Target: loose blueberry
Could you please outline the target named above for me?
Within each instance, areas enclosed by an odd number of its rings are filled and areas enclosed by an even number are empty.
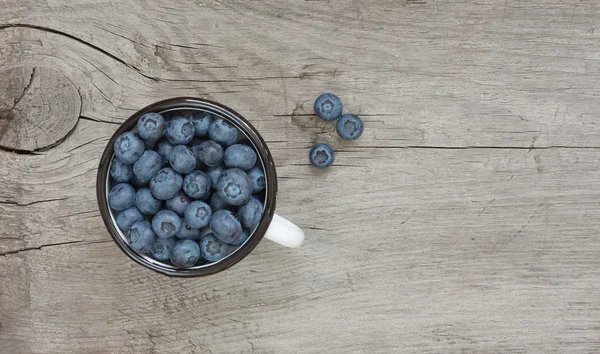
[[[116,139],[114,143],[114,149],[115,157],[122,162],[126,164],[132,164],[136,162],[144,152],[145,148],[143,140],[136,134],[132,132],[125,132]]]
[[[129,230],[129,239],[131,248],[139,253],[144,254],[149,254],[155,239],[155,235],[149,222],[147,221],[138,221],[132,225],[132,226]]]
[[[167,121],[166,130],[166,134],[168,141],[174,145],[183,145],[187,144],[191,141],[194,136],[195,130],[194,125],[187,119],[181,115],[177,115]]]
[[[212,262],[218,261],[224,258],[227,254],[228,246],[224,243],[218,239],[212,234],[207,234],[209,235],[204,236],[199,243],[202,258]]]
[[[139,180],[143,182],[147,182],[159,172],[163,165],[163,161],[160,155],[156,152],[152,150],[146,150],[138,160],[134,163],[133,168],[133,173]]]
[[[333,94],[329,93],[322,93],[316,100],[314,104],[314,110],[318,117],[326,121],[330,121],[339,118],[342,112],[342,103],[339,97]]]
[[[266,181],[265,180],[264,172],[262,168],[258,166],[256,166],[247,171],[248,178],[249,177],[252,184],[253,189],[253,193],[255,194],[261,191],[265,188]]]
[[[223,201],[229,204],[239,206],[245,204],[249,199],[251,197],[253,188],[250,180],[247,174],[243,170],[236,168],[225,170],[219,178],[217,184],[217,192]]]
[[[242,234],[237,241],[232,242],[231,245],[234,246],[239,246],[243,244],[248,239],[250,235],[248,231],[249,230],[243,230]]]
[[[136,222],[144,220],[144,217],[137,207],[133,206],[120,212],[117,217],[116,222],[119,228],[123,230],[129,230],[132,226]]]
[[[212,167],[208,167],[205,171],[206,175],[210,178],[212,188],[216,189],[217,185],[218,178],[220,177],[224,170],[224,166],[222,165],[218,165],[220,166]]]
[[[166,238],[174,236],[181,228],[182,224],[181,218],[174,212],[169,210],[162,210],[155,215],[152,220],[152,228],[157,237]]]
[[[120,183],[125,182],[129,182],[133,177],[133,166],[131,165],[122,163],[121,161],[116,158],[112,160],[110,171],[111,176],[115,181]]]
[[[210,206],[204,202],[200,201],[194,201],[187,206],[184,213],[185,222],[192,227],[197,228],[202,228],[208,225],[212,216],[212,212]]]
[[[210,139],[226,147],[234,144],[237,140],[238,135],[237,130],[233,125],[226,121],[222,119],[216,119],[211,124],[209,128],[209,135]]]
[[[159,212],[162,206],[162,201],[155,198],[152,194],[149,188],[145,187],[140,189],[136,192],[136,196],[135,198],[137,207],[142,214],[150,215],[154,215]]]
[[[163,168],[151,179],[150,184],[150,189],[153,195],[158,199],[162,200],[166,200],[171,198],[177,194],[180,190],[183,182],[182,176],[174,171],[170,168]]]
[[[166,209],[173,211],[179,215],[183,216],[185,209],[189,205],[191,201],[189,197],[182,191],[181,191],[172,198],[168,199],[165,203]]]
[[[169,238],[156,238],[151,248],[151,253],[154,258],[158,260],[163,261],[169,260],[171,251],[177,240],[175,237],[171,237]]]
[[[199,228],[195,228],[191,226],[184,221],[182,221],[182,226],[178,232],[176,233],[176,237],[179,239],[189,239],[197,241],[201,238],[201,231]]]
[[[197,155],[199,160],[203,162],[206,166],[210,167],[214,167],[219,165],[223,162],[223,158],[224,152],[222,146],[213,141],[210,140],[202,142],[201,144],[195,146],[194,150]]]
[[[218,194],[219,193],[214,193],[211,198],[210,201],[210,206],[212,211],[214,212],[218,210],[227,210],[231,209],[232,206],[227,203],[220,198]]]
[[[172,150],[174,146],[169,142],[166,140],[161,140],[156,147],[156,150],[162,158],[163,159],[163,163],[166,164],[169,162],[169,157]]]
[[[259,224],[263,214],[263,206],[259,199],[253,196],[245,205],[241,206],[238,210],[237,215],[243,227],[252,230]]]
[[[191,240],[181,240],[176,242],[172,249],[171,248],[170,257],[171,263],[178,268],[190,268],[196,264],[200,257],[200,250],[199,246],[195,241]]]
[[[189,120],[191,121],[194,126],[195,130],[195,136],[199,137],[203,137],[208,135],[209,126],[213,121],[213,114],[203,111],[194,111],[190,116]]]
[[[164,119],[160,114],[156,113],[147,113],[140,117],[137,123],[137,128],[138,134],[142,139],[147,140],[151,140],[156,141],[161,138],[164,132],[166,127],[166,123]]]
[[[250,147],[246,145],[242,144],[235,144],[230,146],[225,150],[224,157],[224,163],[227,167],[232,168],[239,168],[243,170],[249,170],[256,164],[257,158],[256,152]]]
[[[192,198],[197,199],[201,199],[206,196],[209,192],[211,187],[211,182],[208,176],[204,172],[200,171],[193,171],[185,176],[183,183],[183,189],[186,194]]]
[[[133,187],[129,184],[125,183],[119,183],[112,188],[109,194],[108,201],[110,207],[116,210],[123,210],[128,208],[132,205],[135,200],[135,191]]]
[[[313,166],[319,168],[325,168],[333,164],[334,160],[334,152],[331,146],[324,144],[316,144],[310,151],[309,155],[309,159]]]
[[[217,210],[213,215],[210,222],[210,227],[213,233],[217,238],[223,242],[227,243],[231,243],[237,241],[241,236],[243,231],[240,222],[236,216],[236,215],[229,211],[225,210]]]
[[[188,173],[192,171],[196,168],[196,156],[194,152],[188,147],[184,145],[176,145],[172,150],[169,156],[169,162],[173,170],[179,173],[184,174]]]
[[[354,140],[361,136],[363,132],[364,126],[362,120],[357,116],[353,114],[344,114],[339,119],[336,124],[336,128],[339,135],[343,140]]]

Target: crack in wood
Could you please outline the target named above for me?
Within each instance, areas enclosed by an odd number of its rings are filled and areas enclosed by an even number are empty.
[[[60,197],[62,198],[58,198],[39,200],[27,203],[20,203],[16,201],[8,200],[3,200],[5,201],[0,200],[0,204],[13,205],[19,206],[21,207],[25,207],[37,204],[50,202],[66,200],[70,198],[68,197]]]
[[[80,241],[70,241],[54,243],[49,244],[45,244],[35,247],[28,247],[17,250],[0,253],[0,256],[7,256],[24,252],[35,250],[40,250],[47,247],[51,247],[67,245],[76,244],[89,244],[108,243],[113,241],[111,240],[86,241],[78,240]]]

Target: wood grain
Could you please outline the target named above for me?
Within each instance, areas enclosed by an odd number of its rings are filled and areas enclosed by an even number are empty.
[[[8,2],[0,3],[0,73],[0,111],[12,111],[17,98],[43,102],[53,109],[41,131],[0,119],[0,222],[0,344],[6,353],[596,353],[600,351],[600,198],[600,125],[600,52],[599,41],[600,3],[592,1],[490,1],[468,2],[345,0],[292,2],[231,0],[94,2],[90,1]],[[299,250],[287,250],[265,240],[241,263],[219,275],[200,279],[170,279],[135,265],[113,244],[100,218],[95,198],[95,176],[101,152],[119,123],[146,104],[184,94],[221,101],[247,117],[262,133],[275,158],[279,177],[278,212],[306,229],[307,243]],[[318,120],[312,115],[311,103],[321,91],[335,91],[344,101],[345,111],[361,114],[366,131],[357,142],[340,142],[332,125]],[[336,149],[336,165],[324,172],[309,167],[306,155],[313,142],[330,142]],[[50,74],[56,79],[35,81],[26,91],[34,67],[39,80]],[[34,117],[27,112],[19,122]]]

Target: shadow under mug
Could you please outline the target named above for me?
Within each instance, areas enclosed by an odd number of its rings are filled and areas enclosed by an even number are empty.
[[[162,274],[171,276],[188,277],[204,276],[216,273],[228,268],[239,262],[251,252],[264,237],[287,247],[298,247],[303,243],[304,233],[300,228],[284,218],[274,213],[276,204],[277,184],[277,179],[274,161],[265,142],[255,128],[244,118],[240,114],[225,106],[215,102],[199,98],[181,97],[161,101],[150,105],[135,113],[122,124],[113,135],[106,147],[101,158],[97,178],[97,198],[102,218],[113,239],[125,254],[138,263]],[[188,269],[178,269],[167,263],[161,262],[135,251],[128,245],[126,237],[116,224],[116,217],[108,205],[108,194],[111,188],[111,182],[109,176],[110,167],[114,154],[114,142],[119,135],[134,128],[139,118],[146,113],[153,112],[164,114],[180,110],[190,111],[197,110],[212,113],[215,117],[225,119],[243,133],[258,155],[257,163],[261,163],[265,171],[264,210],[262,219],[247,241],[230,254],[219,261],[196,266]]]

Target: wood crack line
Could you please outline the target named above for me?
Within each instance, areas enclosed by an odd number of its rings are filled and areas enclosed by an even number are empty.
[[[63,198],[59,198],[40,200],[27,203],[20,203],[15,201],[9,200],[0,200],[0,204],[14,205],[23,207],[30,206],[36,204],[50,202],[65,200],[70,199],[67,197],[61,197]]]
[[[15,109],[18,104],[26,94],[29,90],[33,82],[34,77],[36,72],[36,67],[34,67],[31,74],[28,82],[26,86],[19,97],[18,98],[14,100],[13,106],[10,110]]]
[[[71,241],[63,242],[48,244],[41,245],[37,247],[30,247],[24,248],[17,250],[0,253],[0,256],[7,256],[13,254],[35,250],[40,250],[43,248],[74,244],[90,244],[105,243],[112,242],[112,240],[85,241],[80,240],[78,241]]]

